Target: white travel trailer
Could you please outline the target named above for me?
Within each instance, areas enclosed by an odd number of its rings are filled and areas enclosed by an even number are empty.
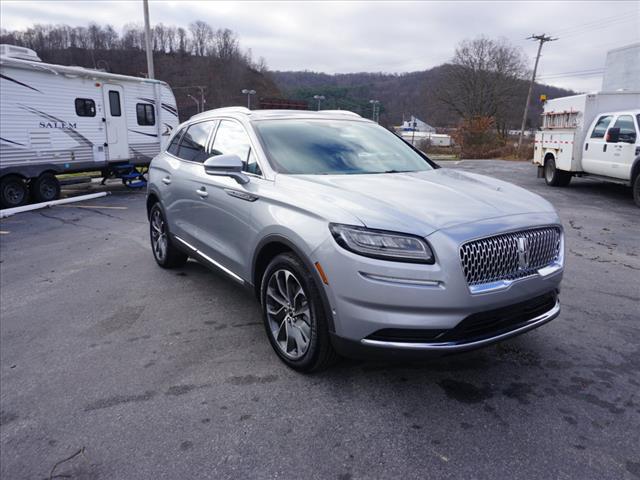
[[[53,200],[58,197],[60,189],[56,174],[98,170],[107,173],[116,166],[124,164],[145,165],[164,147],[172,129],[179,124],[175,98],[170,88],[165,82],[104,72],[85,68],[56,65],[43,63],[32,49],[9,45],[0,45],[0,201],[3,207],[15,207],[32,200],[37,202]]]

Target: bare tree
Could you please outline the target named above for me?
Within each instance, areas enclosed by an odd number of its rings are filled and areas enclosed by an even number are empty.
[[[235,33],[229,29],[218,29],[215,34],[214,39],[215,54],[222,62],[228,62],[240,58],[240,53],[239,42]]]
[[[207,48],[211,41],[213,34],[212,28],[205,22],[200,20],[193,22],[188,26],[191,33],[193,44],[194,54],[197,56],[204,56],[207,52]]]
[[[467,119],[484,117],[493,118],[499,131],[504,132],[513,100],[521,93],[522,84],[518,81],[526,75],[527,69],[524,55],[521,50],[508,43],[505,39],[494,40],[482,36],[475,39],[462,41],[457,47],[453,58],[446,70],[444,80],[439,87],[438,98],[462,118]]]

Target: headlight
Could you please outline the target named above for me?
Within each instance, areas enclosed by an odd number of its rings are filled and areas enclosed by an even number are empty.
[[[427,242],[419,237],[410,235],[369,229],[361,227],[338,224],[330,224],[329,228],[334,238],[340,246],[355,253],[369,257],[403,262],[424,263],[434,264],[434,259],[433,253]]]

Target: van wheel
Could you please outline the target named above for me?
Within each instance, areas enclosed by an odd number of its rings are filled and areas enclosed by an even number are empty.
[[[36,180],[32,181],[31,190],[34,199],[36,203],[52,201],[58,199],[60,195],[60,184],[56,177],[51,173],[42,173]]]
[[[172,268],[182,266],[188,261],[188,255],[177,248],[172,241],[169,232],[164,213],[159,203],[155,203],[152,207],[149,215],[150,227],[150,238],[153,255],[158,265],[164,268]]]
[[[570,183],[571,179],[571,174],[567,172],[559,170],[556,167],[555,161],[552,157],[545,161],[544,172],[544,176],[546,184],[550,186],[566,186]]]
[[[636,206],[640,207],[640,174],[637,174],[635,178],[633,185],[633,196]]]
[[[0,180],[0,204],[2,208],[13,208],[27,204],[29,191],[26,181],[21,177],[17,175],[8,175]]]
[[[266,268],[261,281],[261,304],[263,312],[263,318],[268,338],[273,348],[282,361],[293,369],[306,373],[323,370],[333,363],[337,357],[330,340],[327,315],[324,309],[320,293],[311,273],[297,256],[292,253],[284,253],[275,257]]]

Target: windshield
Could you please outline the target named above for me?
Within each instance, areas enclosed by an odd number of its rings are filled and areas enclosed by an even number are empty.
[[[263,145],[274,169],[279,173],[298,174],[353,174],[390,173],[432,170],[430,163],[413,150],[394,134],[377,125],[368,122],[336,120],[291,119],[293,120],[272,120],[258,121],[254,123],[255,128],[262,140]]]

